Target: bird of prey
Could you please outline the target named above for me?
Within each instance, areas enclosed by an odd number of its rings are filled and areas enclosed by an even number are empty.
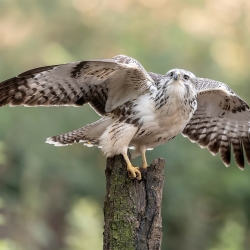
[[[158,145],[163,144],[181,133],[192,141],[197,143],[203,148],[207,148],[214,155],[219,152],[225,165],[230,165],[231,145],[237,165],[242,169],[244,168],[244,147],[248,163],[250,163],[250,117],[249,106],[225,84],[217,81],[197,77],[191,72],[181,69],[173,69],[162,75],[146,71],[138,61],[128,56],[118,55],[111,59],[82,61],[74,62],[60,65],[46,66],[30,70],[0,83],[0,106],[8,105],[15,106],[19,105],[30,106],[81,106],[87,103],[102,117],[97,121],[74,131],[48,138],[46,142],[59,146],[69,145],[75,143],[83,143],[88,146],[99,146],[107,157],[122,154],[126,162],[128,174],[130,178],[142,179],[139,168],[132,165],[127,155],[128,148],[134,148],[133,157],[142,155],[142,167],[146,169],[147,165],[145,153],[147,149],[151,149]]]

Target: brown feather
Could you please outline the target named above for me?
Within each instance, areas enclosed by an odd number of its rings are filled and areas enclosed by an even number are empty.
[[[221,158],[223,162],[226,166],[229,166],[230,165],[231,157],[231,147],[229,142],[226,143],[226,144],[220,147],[220,152]]]
[[[244,156],[242,144],[241,140],[239,138],[235,138],[233,139],[232,140],[232,145],[235,159],[237,164],[240,169],[244,169]]]
[[[247,136],[243,136],[241,139],[244,146],[246,157],[249,164],[250,164],[250,139],[248,134]]]

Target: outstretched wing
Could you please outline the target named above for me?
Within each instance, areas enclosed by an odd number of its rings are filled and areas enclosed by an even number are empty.
[[[247,160],[250,164],[250,113],[249,106],[226,85],[226,84],[208,79],[198,78],[195,86],[198,92],[197,103],[198,107],[192,118],[186,126],[182,133],[183,135],[188,137],[192,142],[196,142],[203,148],[207,148],[214,155],[220,152],[222,160],[227,167],[230,163],[231,153],[231,146],[232,146],[236,162],[239,167],[243,169],[244,167],[244,156],[243,149],[244,147]]]
[[[111,111],[127,101],[133,99],[137,96],[146,92],[155,87],[154,81],[140,64],[134,59],[130,57],[120,55],[111,59],[103,60],[83,61],[51,66],[43,67],[30,70],[10,79],[0,83],[0,107],[9,104],[12,106],[20,105],[29,106],[81,106],[87,102],[100,114],[104,114]]]

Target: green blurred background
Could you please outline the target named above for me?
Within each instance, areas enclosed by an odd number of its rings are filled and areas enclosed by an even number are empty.
[[[66,63],[72,61],[114,57],[118,54],[125,54],[134,57],[149,71],[165,74],[169,69],[177,67],[190,70],[198,76],[215,79],[227,83],[249,104],[250,52],[250,0],[244,0],[98,0],[15,0],[0,0],[0,82],[29,69],[46,65]],[[54,147],[43,142],[47,137],[78,128],[97,119],[97,115],[87,106],[82,108],[64,107],[43,108],[3,107],[0,111],[0,250],[93,250],[102,249],[103,214],[102,209],[105,192],[105,159],[97,148],[86,148],[80,144],[68,147]],[[250,249],[250,168],[247,164],[245,171],[240,171],[233,161],[229,168],[224,167],[219,157],[214,157],[206,150],[201,150],[199,146],[179,136],[168,144],[148,152],[148,163],[158,156],[166,158],[164,196],[162,205],[163,227],[163,250],[237,250]],[[135,162],[140,165],[140,159]]]

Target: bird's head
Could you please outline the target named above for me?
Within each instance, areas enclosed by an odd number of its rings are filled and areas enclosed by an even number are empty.
[[[168,80],[168,84],[187,84],[189,85],[195,82],[196,76],[192,73],[186,70],[180,69],[172,69],[166,73],[166,76]]]
[[[186,93],[190,93],[191,90],[193,94],[194,93],[196,92],[195,86],[196,80],[196,76],[192,73],[186,70],[180,69],[173,69],[169,71],[165,74],[164,81],[162,81],[162,85],[166,87],[169,94],[170,92],[172,96],[178,95],[182,98],[184,97]]]

